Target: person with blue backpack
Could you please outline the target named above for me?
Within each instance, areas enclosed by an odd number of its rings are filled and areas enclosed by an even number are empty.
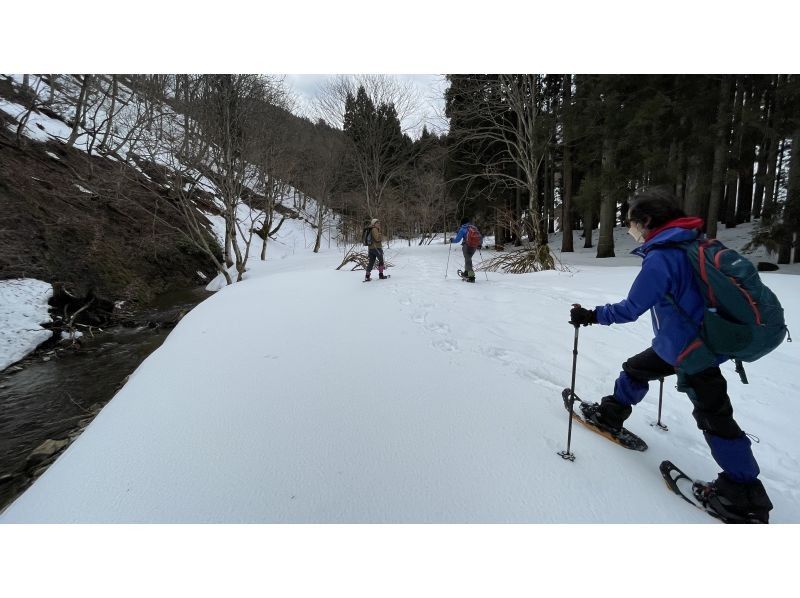
[[[468,217],[464,217],[461,221],[461,225],[455,237],[450,239],[451,244],[462,241],[462,252],[465,262],[464,271],[459,271],[459,275],[468,282],[475,283],[475,273],[473,269],[472,257],[482,244],[482,236],[479,230],[471,221]]]
[[[625,299],[617,303],[598,306],[592,310],[573,304],[570,323],[576,326],[621,324],[635,321],[649,309],[655,335],[651,347],[627,360],[623,365],[612,394],[584,407],[584,417],[600,429],[616,434],[622,430],[623,423],[647,393],[650,382],[678,373],[678,390],[688,394],[698,428],[702,431],[714,459],[722,470],[714,482],[702,483],[699,499],[729,520],[768,523],[769,513],[773,506],[759,477],[760,470],[751,448],[751,441],[735,421],[726,381],[718,367],[732,355],[709,350],[706,318],[716,317],[716,308],[709,308],[689,253],[702,236],[703,219],[687,216],[671,194],[658,188],[641,192],[631,201],[628,213],[629,232],[640,245],[633,253],[643,258],[642,267]],[[783,339],[785,326],[775,336],[778,343]],[[699,242],[701,257],[707,242]],[[716,254],[716,264],[721,265],[722,255]],[[782,324],[782,310],[775,300]],[[699,271],[705,272],[704,262],[700,262]],[[764,287],[766,294],[775,296]]]

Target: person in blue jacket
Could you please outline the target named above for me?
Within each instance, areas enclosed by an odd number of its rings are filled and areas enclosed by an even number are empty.
[[[675,373],[683,352],[696,337],[705,308],[690,262],[683,249],[673,244],[696,239],[701,233],[703,222],[700,218],[687,217],[671,194],[658,188],[639,193],[632,201],[628,212],[629,232],[642,245],[632,252],[643,258],[642,267],[625,299],[617,303],[602,305],[590,310],[575,304],[571,310],[571,323],[576,326],[620,324],[635,321],[649,309],[655,335],[651,347],[627,360],[623,365],[612,394],[589,406],[587,414],[595,424],[614,433],[618,432],[634,406],[643,399],[649,388],[649,382]],[[716,511],[767,523],[772,504],[758,476],[760,471],[751,449],[751,442],[735,421],[725,379],[717,365],[692,375],[679,374],[678,389],[687,393],[693,405],[693,415],[709,446],[713,457],[722,470],[717,479],[704,487],[705,499]],[[718,364],[728,359],[720,356]]]
[[[472,258],[478,247],[470,247],[467,243],[466,237],[470,226],[474,226],[468,217],[464,217],[461,221],[461,225],[455,237],[450,239],[450,243],[457,243],[462,240],[462,252],[465,261],[465,265],[462,276],[469,282],[475,283],[475,274],[473,267]]]

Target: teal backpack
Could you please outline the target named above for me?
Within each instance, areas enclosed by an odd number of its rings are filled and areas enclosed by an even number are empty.
[[[718,356],[726,356],[734,360],[742,382],[748,383],[742,362],[752,362],[764,356],[781,344],[788,333],[783,309],[777,297],[762,281],[754,265],[736,251],[726,247],[717,239],[702,239],[679,244],[686,254],[692,266],[697,284],[705,303],[705,312],[697,337],[678,357],[676,366],[679,372],[693,374],[715,365],[719,361]],[[673,298],[669,297],[670,301],[688,319]]]

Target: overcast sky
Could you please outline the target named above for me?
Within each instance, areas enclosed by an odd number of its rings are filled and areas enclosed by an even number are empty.
[[[424,124],[431,131],[442,133],[447,130],[447,121],[444,117],[444,102],[443,95],[447,85],[443,75],[429,74],[400,74],[395,76],[401,80],[410,82],[417,90],[421,102],[420,113],[413,118],[413,122],[407,119],[403,124],[409,134],[414,138],[418,137]],[[330,74],[305,74],[301,75],[287,74],[285,78],[285,83],[288,88],[295,93],[298,100],[298,112],[305,116],[314,117],[313,101],[326,81],[337,76]]]

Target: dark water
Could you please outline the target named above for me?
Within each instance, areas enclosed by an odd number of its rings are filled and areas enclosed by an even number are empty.
[[[76,351],[69,350],[49,355],[36,356],[25,361],[21,371],[0,373],[0,479],[5,475],[19,476],[25,469],[28,455],[45,440],[65,438],[77,430],[114,396],[125,380],[145,358],[162,344],[171,330],[142,326],[132,328],[116,327],[86,340],[84,347]],[[208,296],[201,288],[169,294],[160,298],[151,312],[136,315],[138,320],[158,322],[174,320]],[[1,486],[0,495],[8,494]],[[5,500],[0,496],[0,509]]]

